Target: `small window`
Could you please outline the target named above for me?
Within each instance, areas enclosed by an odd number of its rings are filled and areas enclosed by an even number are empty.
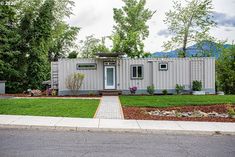
[[[96,63],[80,63],[78,64],[77,65],[77,70],[96,70],[97,68],[97,67]]]
[[[159,70],[162,71],[167,71],[168,69],[168,63],[159,63]]]
[[[132,65],[131,68],[131,79],[143,79],[143,65]]]

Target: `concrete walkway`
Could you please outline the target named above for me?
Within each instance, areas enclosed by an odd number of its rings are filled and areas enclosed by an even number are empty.
[[[197,122],[175,121],[162,121],[140,120],[129,120],[107,119],[100,119],[78,118],[51,117],[29,116],[24,116],[4,115],[0,115],[0,128],[32,128],[41,129],[64,130],[71,130],[78,131],[82,130],[99,131],[109,131],[130,132],[153,133],[160,133],[183,134],[228,134],[235,135],[235,123],[208,122]]]
[[[123,114],[119,98],[118,96],[103,96],[101,99],[101,101],[99,106],[95,115],[95,118],[104,119],[123,119]]]

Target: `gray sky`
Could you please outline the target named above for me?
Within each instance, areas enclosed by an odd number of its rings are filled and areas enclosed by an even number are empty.
[[[100,38],[104,36],[108,36],[112,34],[113,26],[115,24],[113,18],[113,8],[121,8],[124,3],[120,0],[75,0],[75,6],[73,10],[74,15],[73,15],[67,20],[71,25],[81,27],[78,37],[78,41],[86,38],[84,37],[94,34],[95,38]],[[172,0],[147,0],[146,8],[157,11],[150,21],[148,22],[149,28],[150,33],[148,39],[145,40],[145,50],[152,53],[157,51],[161,51],[163,50],[162,46],[164,41],[167,41],[170,37],[167,31],[167,27],[163,21],[165,18],[165,12],[172,8]],[[235,0],[213,0],[214,9],[214,13],[215,19],[218,24],[217,28],[212,29],[210,34],[218,39],[223,40],[228,40],[228,44],[235,40]],[[185,0],[180,0],[183,2]]]

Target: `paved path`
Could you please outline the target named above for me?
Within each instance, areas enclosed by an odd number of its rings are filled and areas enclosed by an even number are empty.
[[[95,118],[104,119],[123,119],[123,114],[121,106],[119,99],[119,97],[117,96],[103,96],[101,99],[101,101],[98,109],[97,110],[97,114],[96,112]]]
[[[192,134],[213,134],[218,133],[231,134],[235,135],[235,123],[208,122],[203,122],[169,121],[162,121],[140,120],[133,120],[103,119],[81,118],[75,118],[53,117],[29,116],[0,115],[0,128],[36,128],[54,130],[71,130],[78,131],[82,130],[101,131],[117,131],[126,132],[124,131],[132,132],[155,133]]]
[[[198,135],[165,135],[130,133],[95,132],[90,132],[54,131],[26,130],[4,129],[0,129],[0,156],[3,157],[157,157],[223,157],[235,157],[235,152],[234,148],[235,144],[235,136],[207,136]]]

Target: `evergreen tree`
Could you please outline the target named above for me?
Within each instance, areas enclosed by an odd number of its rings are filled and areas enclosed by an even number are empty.
[[[51,34],[53,23],[55,19],[53,15],[53,11],[54,5],[55,5],[54,0],[46,0],[39,10],[39,14],[38,16],[33,23],[33,33],[32,31],[33,40],[32,38],[30,53],[28,59],[28,68],[27,75],[31,77],[28,77],[28,83],[30,86],[30,88],[39,88],[41,87],[41,83],[46,80],[49,79],[49,74],[50,66],[48,60],[48,53],[50,45],[48,44],[51,37]]]
[[[0,80],[6,80],[7,82],[6,86],[7,90],[7,92],[18,92],[13,90],[17,88],[22,88],[22,83],[17,81],[21,78],[21,70],[20,72],[17,65],[21,62],[17,59],[20,57],[20,53],[17,48],[17,46],[19,39],[19,35],[17,31],[17,21],[16,14],[17,10],[16,8],[16,4],[12,3],[14,2],[13,0],[11,4],[8,0],[2,0],[0,4],[0,56]]]

